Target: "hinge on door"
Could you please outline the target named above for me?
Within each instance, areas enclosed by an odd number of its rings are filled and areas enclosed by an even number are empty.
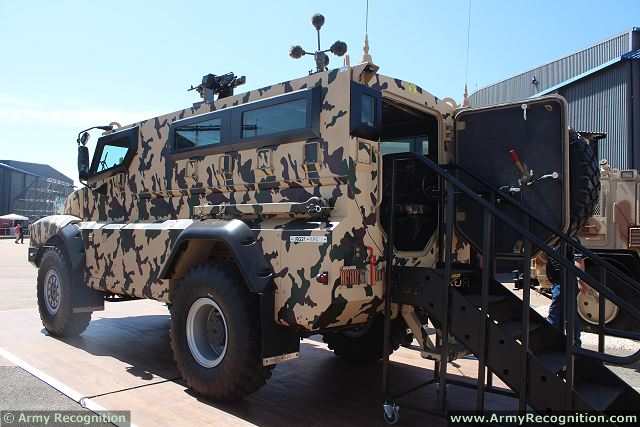
[[[120,174],[118,180],[117,185],[118,183],[118,188],[120,192],[124,192],[125,190],[127,179],[127,175],[123,173],[124,174]]]
[[[220,168],[222,171],[225,181],[225,185],[229,186],[233,186],[233,169],[234,163],[233,159],[231,155],[225,154],[220,157]]]
[[[198,164],[201,162],[197,160],[188,160],[187,163],[187,171],[186,175],[195,181],[199,180],[198,179]]]
[[[198,171],[199,167],[200,159],[190,159],[187,161],[186,168],[186,173],[185,175],[190,178],[195,182],[199,181],[198,180],[199,175]]]
[[[264,148],[257,151],[257,165],[258,169],[264,170],[266,172],[271,172],[272,168],[272,158],[273,148]]]

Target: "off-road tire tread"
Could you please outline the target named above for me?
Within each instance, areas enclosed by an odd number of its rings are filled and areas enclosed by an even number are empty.
[[[261,338],[259,324],[259,310],[257,297],[249,293],[236,269],[229,266],[215,264],[197,266],[191,269],[177,285],[174,290],[171,307],[170,342],[175,362],[182,377],[188,387],[204,397],[218,401],[232,401],[241,399],[262,387],[271,376],[272,367],[263,367],[261,357]],[[186,339],[185,325],[189,307],[194,300],[210,293],[223,311],[229,329],[234,328],[243,332],[237,335],[246,339],[236,341],[238,347],[232,349],[229,342],[227,352],[221,364],[216,367],[208,369],[198,365],[191,355]],[[236,325],[231,325],[232,317],[236,319]],[[234,339],[230,330],[229,339]],[[214,382],[211,377],[217,377]]]
[[[570,130],[570,140],[569,144],[570,158],[570,192],[571,196],[570,207],[570,223],[568,234],[574,236],[585,224],[589,217],[593,215],[594,210],[598,203],[600,190],[600,174],[599,163],[596,151],[590,143],[576,131]]]
[[[91,312],[73,313],[70,303],[72,297],[73,285],[71,281],[70,265],[63,252],[60,248],[54,246],[46,249],[41,258],[37,279],[37,299],[40,318],[45,328],[50,335],[58,337],[74,337],[83,333],[89,325],[91,318]],[[44,300],[44,276],[46,273],[45,268],[50,258],[54,258],[51,262],[58,264],[59,272],[61,276],[63,295],[61,305],[54,318],[51,317],[46,308]],[[65,300],[70,302],[64,304]]]

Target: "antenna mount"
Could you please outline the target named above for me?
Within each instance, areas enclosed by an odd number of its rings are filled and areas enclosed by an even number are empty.
[[[317,50],[314,52],[307,52],[299,45],[292,46],[289,52],[289,56],[295,59],[298,59],[305,55],[313,55],[316,65],[316,72],[326,71],[329,63],[329,57],[325,52],[330,52],[337,56],[343,56],[347,51],[347,44],[344,42],[339,40],[333,43],[329,49],[322,50],[320,40],[320,30],[324,24],[325,20],[324,16],[320,14],[314,14],[311,20],[311,22],[317,32]],[[314,72],[310,71],[310,75]]]

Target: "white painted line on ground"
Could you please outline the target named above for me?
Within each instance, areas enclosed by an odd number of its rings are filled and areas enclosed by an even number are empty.
[[[55,389],[78,403],[85,408],[95,412],[96,411],[107,411],[109,410],[90,399],[84,397],[84,395],[74,389],[52,377],[21,359],[15,355],[0,347],[0,356],[4,358],[49,385]],[[131,423],[130,427],[136,427],[135,424]]]

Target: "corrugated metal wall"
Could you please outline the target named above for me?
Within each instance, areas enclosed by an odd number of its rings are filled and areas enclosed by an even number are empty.
[[[553,62],[549,63],[503,81],[479,90],[470,96],[470,102],[472,106],[482,106],[507,102],[530,97],[537,93],[553,87],[558,84],[588,71],[622,55],[630,50],[629,38],[631,33],[627,32],[596,45]],[[531,84],[534,75],[538,83],[537,85]]]
[[[608,159],[611,165],[618,168],[631,168],[633,162],[630,151],[631,144],[629,140],[630,104],[628,87],[631,81],[629,63],[621,62],[589,77],[580,80],[562,88],[558,92],[567,99],[569,106],[569,125],[576,130],[607,132],[607,138],[600,141],[599,157]]]

